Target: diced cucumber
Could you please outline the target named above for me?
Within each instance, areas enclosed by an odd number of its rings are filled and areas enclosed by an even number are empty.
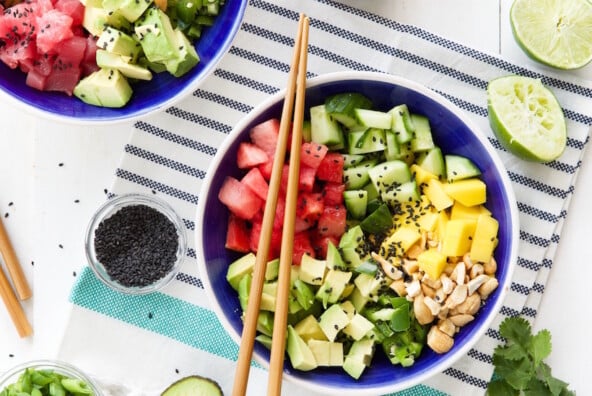
[[[360,228],[365,232],[371,234],[378,235],[383,233],[390,229],[393,225],[392,216],[389,209],[387,205],[383,203],[374,211],[369,214],[360,224]]]
[[[375,110],[356,108],[354,112],[355,117],[358,123],[359,124],[368,128],[387,129],[391,129],[392,123],[392,116],[388,113],[383,112]]]
[[[402,104],[392,108],[389,112],[392,117],[392,130],[395,134],[400,144],[407,143],[411,141],[415,128],[411,119],[409,110],[406,104]]]
[[[365,159],[365,156],[361,154],[342,154],[342,155],[344,159],[344,169],[350,168],[355,166],[357,165]]]
[[[395,134],[392,130],[385,130],[386,149],[384,153],[387,160],[399,159],[400,153],[400,147]]]
[[[302,133],[302,138],[304,142],[311,142],[312,140],[312,135],[311,124],[310,120],[303,120]]]
[[[366,209],[368,201],[368,192],[365,190],[348,190],[344,192],[344,202],[347,209],[352,218],[357,219],[362,219],[366,214]]]
[[[446,179],[451,182],[464,179],[481,175],[481,172],[477,166],[469,159],[463,156],[457,155],[446,155],[444,158],[446,170]]]
[[[369,203],[373,201],[380,196],[380,194],[377,189],[374,183],[370,182],[363,186],[363,189],[367,191],[368,195],[367,194],[367,199],[368,203]]]
[[[435,147],[431,131],[430,123],[428,118],[422,115],[416,114],[411,114],[411,118],[414,125],[415,129],[414,135],[411,141],[411,150],[414,152],[421,152],[426,151]]]
[[[344,169],[343,178],[345,185],[347,190],[359,189],[366,185],[370,181],[368,173],[370,169],[376,165],[378,161],[377,159],[369,159],[362,162],[356,166],[351,168]]]
[[[359,108],[368,109],[372,107],[372,102],[365,96],[359,93],[341,93],[328,97],[325,102],[326,111],[331,117],[350,129],[356,126],[357,122],[354,115],[354,109]]]
[[[375,152],[382,152],[386,148],[385,131],[381,129],[371,128],[363,131],[352,131],[347,134],[348,138],[348,154],[365,154]]]
[[[423,169],[441,178],[445,177],[445,167],[444,158],[441,150],[438,146],[420,154],[417,159],[417,164]]]
[[[419,194],[416,182],[415,180],[412,180],[382,192],[381,195],[382,200],[388,204],[392,207],[396,206],[398,203],[411,202],[419,199]]]
[[[394,160],[392,161],[387,161],[376,165],[369,170],[368,174],[371,180],[374,184],[379,192],[383,192],[391,188],[395,184],[400,185],[411,180],[411,173],[408,166],[405,162],[398,160]]]
[[[329,146],[341,143],[343,138],[341,129],[338,123],[330,117],[326,110],[324,105],[318,105],[310,108],[311,136],[311,140],[319,144],[324,144]]]

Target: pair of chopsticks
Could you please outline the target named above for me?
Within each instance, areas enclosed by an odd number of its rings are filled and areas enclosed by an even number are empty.
[[[281,248],[276,305],[268,382],[268,396],[279,396],[281,392],[281,384],[285,354],[288,306],[293,248],[293,242],[300,161],[300,151],[304,112],[304,101],[308,44],[309,18],[302,13],[300,16],[294,50],[280,122],[279,138],[275,154],[267,199],[264,210],[261,235],[258,248],[240,346],[232,396],[245,396],[252,355],[266,266],[271,242],[271,237],[289,134],[292,129],[292,135],[288,181]]]
[[[0,219],[0,253],[1,253],[17,294],[18,294],[18,299],[3,269],[0,266],[0,296],[3,300],[20,337],[25,337],[32,334],[32,328],[24,312],[19,300],[25,300],[31,297],[32,293],[27,282],[14,250],[2,221]]]

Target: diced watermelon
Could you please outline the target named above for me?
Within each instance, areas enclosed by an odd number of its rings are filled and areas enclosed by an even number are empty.
[[[331,242],[334,246],[338,246],[339,242],[339,238],[330,235],[324,236],[317,236],[312,238],[312,244],[316,254],[318,258],[319,257],[325,258],[327,255],[328,243]]]
[[[53,53],[57,52],[57,47],[58,43],[71,37],[74,35],[72,31],[73,18],[72,17],[54,9],[48,11],[42,15],[38,16],[36,21],[38,26],[37,33],[37,37],[36,41],[38,50],[42,53]]]
[[[269,161],[267,162],[262,164],[258,167],[263,177],[268,181],[271,179],[271,175],[273,167],[273,161]]]
[[[91,74],[99,69],[99,68],[96,62],[96,50],[97,52],[96,38],[91,35],[87,36],[87,43],[84,54],[83,59],[80,65],[81,69],[81,73],[83,77]]]
[[[252,143],[253,143],[267,153],[271,160],[273,159],[278,140],[279,130],[280,123],[278,119],[271,119],[254,126],[250,131],[250,136]]]
[[[256,195],[249,187],[233,177],[227,176],[224,181],[218,195],[220,201],[226,205],[232,213],[243,219],[251,219],[260,211],[263,205],[263,200]]]
[[[317,178],[321,180],[330,182],[339,183],[343,183],[343,171],[344,159],[342,155],[338,153],[333,152],[329,152],[323,159],[317,170]]]
[[[346,216],[347,212],[344,205],[337,205],[333,206],[326,206],[318,222],[317,227],[320,236],[329,236],[340,237],[345,232],[346,226]]]
[[[54,6],[55,9],[63,13],[72,17],[73,21],[73,26],[81,25],[83,23],[84,13],[85,12],[84,7],[80,0],[58,0]]]
[[[299,174],[298,191],[304,191],[309,192],[313,191],[316,178],[314,169],[304,165],[300,165]],[[282,175],[281,186],[282,191],[287,191],[288,182],[289,174],[289,164],[284,164]]]
[[[250,250],[255,253],[257,253],[262,230],[262,216],[258,214],[253,218],[251,225],[251,229],[249,242]],[[279,257],[280,252],[281,248],[281,243],[282,235],[281,228],[277,229],[274,228],[271,235],[270,244],[270,248],[268,254],[268,260],[270,260]]]
[[[324,185],[323,189],[323,193],[324,201],[326,205],[339,205],[343,203],[344,199],[343,194],[345,190],[345,184],[341,183],[335,183],[329,182]]]
[[[277,199],[275,216],[274,219],[274,224],[273,228],[276,230],[280,230],[284,227],[283,226],[285,211],[285,194],[284,194],[280,192]]]
[[[316,223],[322,214],[324,209],[324,205],[323,198],[321,193],[312,193],[302,192],[298,195],[296,211],[296,216],[312,225],[316,224]]]
[[[244,169],[249,168],[263,164],[269,161],[270,159],[267,153],[262,149],[254,144],[247,142],[242,142],[239,146],[237,153],[237,163],[239,168]]]
[[[229,216],[225,247],[228,249],[239,252],[246,253],[250,251],[250,231],[245,220],[239,218],[231,213]]]
[[[307,231],[303,231],[294,234],[293,253],[293,264],[300,265],[303,254],[307,254],[312,257],[316,257],[314,249],[312,245],[309,233]]]
[[[20,62],[36,57],[36,48],[34,44],[30,45],[28,40],[24,39],[16,42],[5,42],[4,46],[0,48],[0,60],[6,64],[10,68],[14,69],[18,67]]]
[[[301,154],[300,152],[301,163],[311,168],[316,169],[318,168],[328,151],[327,146],[320,144],[309,142],[304,142],[301,147]]]
[[[241,180],[242,183],[246,185],[259,197],[263,200],[267,200],[267,197],[269,186],[267,182],[262,175],[259,168],[252,168]]]

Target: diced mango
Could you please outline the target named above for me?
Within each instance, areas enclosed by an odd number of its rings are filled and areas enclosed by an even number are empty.
[[[401,226],[388,238],[381,244],[381,252],[384,252],[386,256],[399,255],[406,252],[410,247],[420,239],[421,235],[420,231],[414,226]]]
[[[486,214],[490,215],[492,213],[482,205],[468,206],[464,205],[458,201],[456,201],[451,208],[450,215],[450,219],[472,219],[476,220],[481,214]]]
[[[497,243],[497,235],[499,227],[498,221],[494,218],[488,215],[480,215],[477,220],[475,231],[470,252],[470,256],[473,262],[489,262],[493,253],[493,251]]]
[[[413,163],[410,167],[411,172],[414,176],[417,184],[421,189],[429,180],[434,179],[438,179],[438,177],[432,173],[422,168],[418,165]]]
[[[469,207],[482,204],[486,202],[486,184],[481,180],[477,178],[471,178],[443,184],[443,189],[450,197],[464,205]]]
[[[459,219],[455,220],[449,220],[446,226],[445,235],[442,246],[442,253],[447,256],[461,256],[468,252],[471,247],[471,241],[476,225],[476,221],[465,219]]]
[[[418,220],[418,224],[419,224],[421,229],[425,231],[434,231],[436,228],[437,222],[438,224],[439,213],[434,211],[429,211],[431,212],[427,212],[421,216]]]
[[[450,195],[445,191],[444,186],[439,180],[435,179],[429,179],[423,191],[433,206],[439,211],[441,211],[453,205],[454,202]]]
[[[417,258],[418,264],[420,269],[424,271],[432,280],[438,280],[447,263],[447,257],[443,254],[435,249],[428,249],[419,254]]]
[[[449,221],[449,217],[446,211],[442,211],[438,212],[438,218],[436,228],[436,236],[439,241],[443,241],[445,237],[447,224]]]

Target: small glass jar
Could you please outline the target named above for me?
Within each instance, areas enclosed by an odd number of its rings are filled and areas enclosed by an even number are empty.
[[[133,193],[122,195],[111,199],[102,205],[92,217],[87,229],[85,241],[86,254],[90,267],[98,278],[105,284],[114,290],[128,294],[146,294],[160,289],[169,284],[179,271],[187,250],[187,239],[184,226],[181,219],[170,205],[161,199],[154,196]],[[97,256],[95,239],[98,227],[105,221],[122,209],[129,206],[137,206],[144,205],[157,211],[168,219],[173,225],[178,236],[178,243],[175,256],[175,260],[171,268],[165,275],[149,284],[138,286],[134,286],[126,285],[112,277],[108,272],[104,264],[100,262]]]
[[[10,385],[16,383],[22,373],[23,374],[28,367],[37,370],[49,370],[55,373],[63,375],[69,378],[77,379],[82,381],[86,384],[88,389],[92,390],[94,396],[104,396],[101,390],[93,380],[79,369],[68,363],[56,360],[36,360],[17,365],[0,376],[0,392]]]

